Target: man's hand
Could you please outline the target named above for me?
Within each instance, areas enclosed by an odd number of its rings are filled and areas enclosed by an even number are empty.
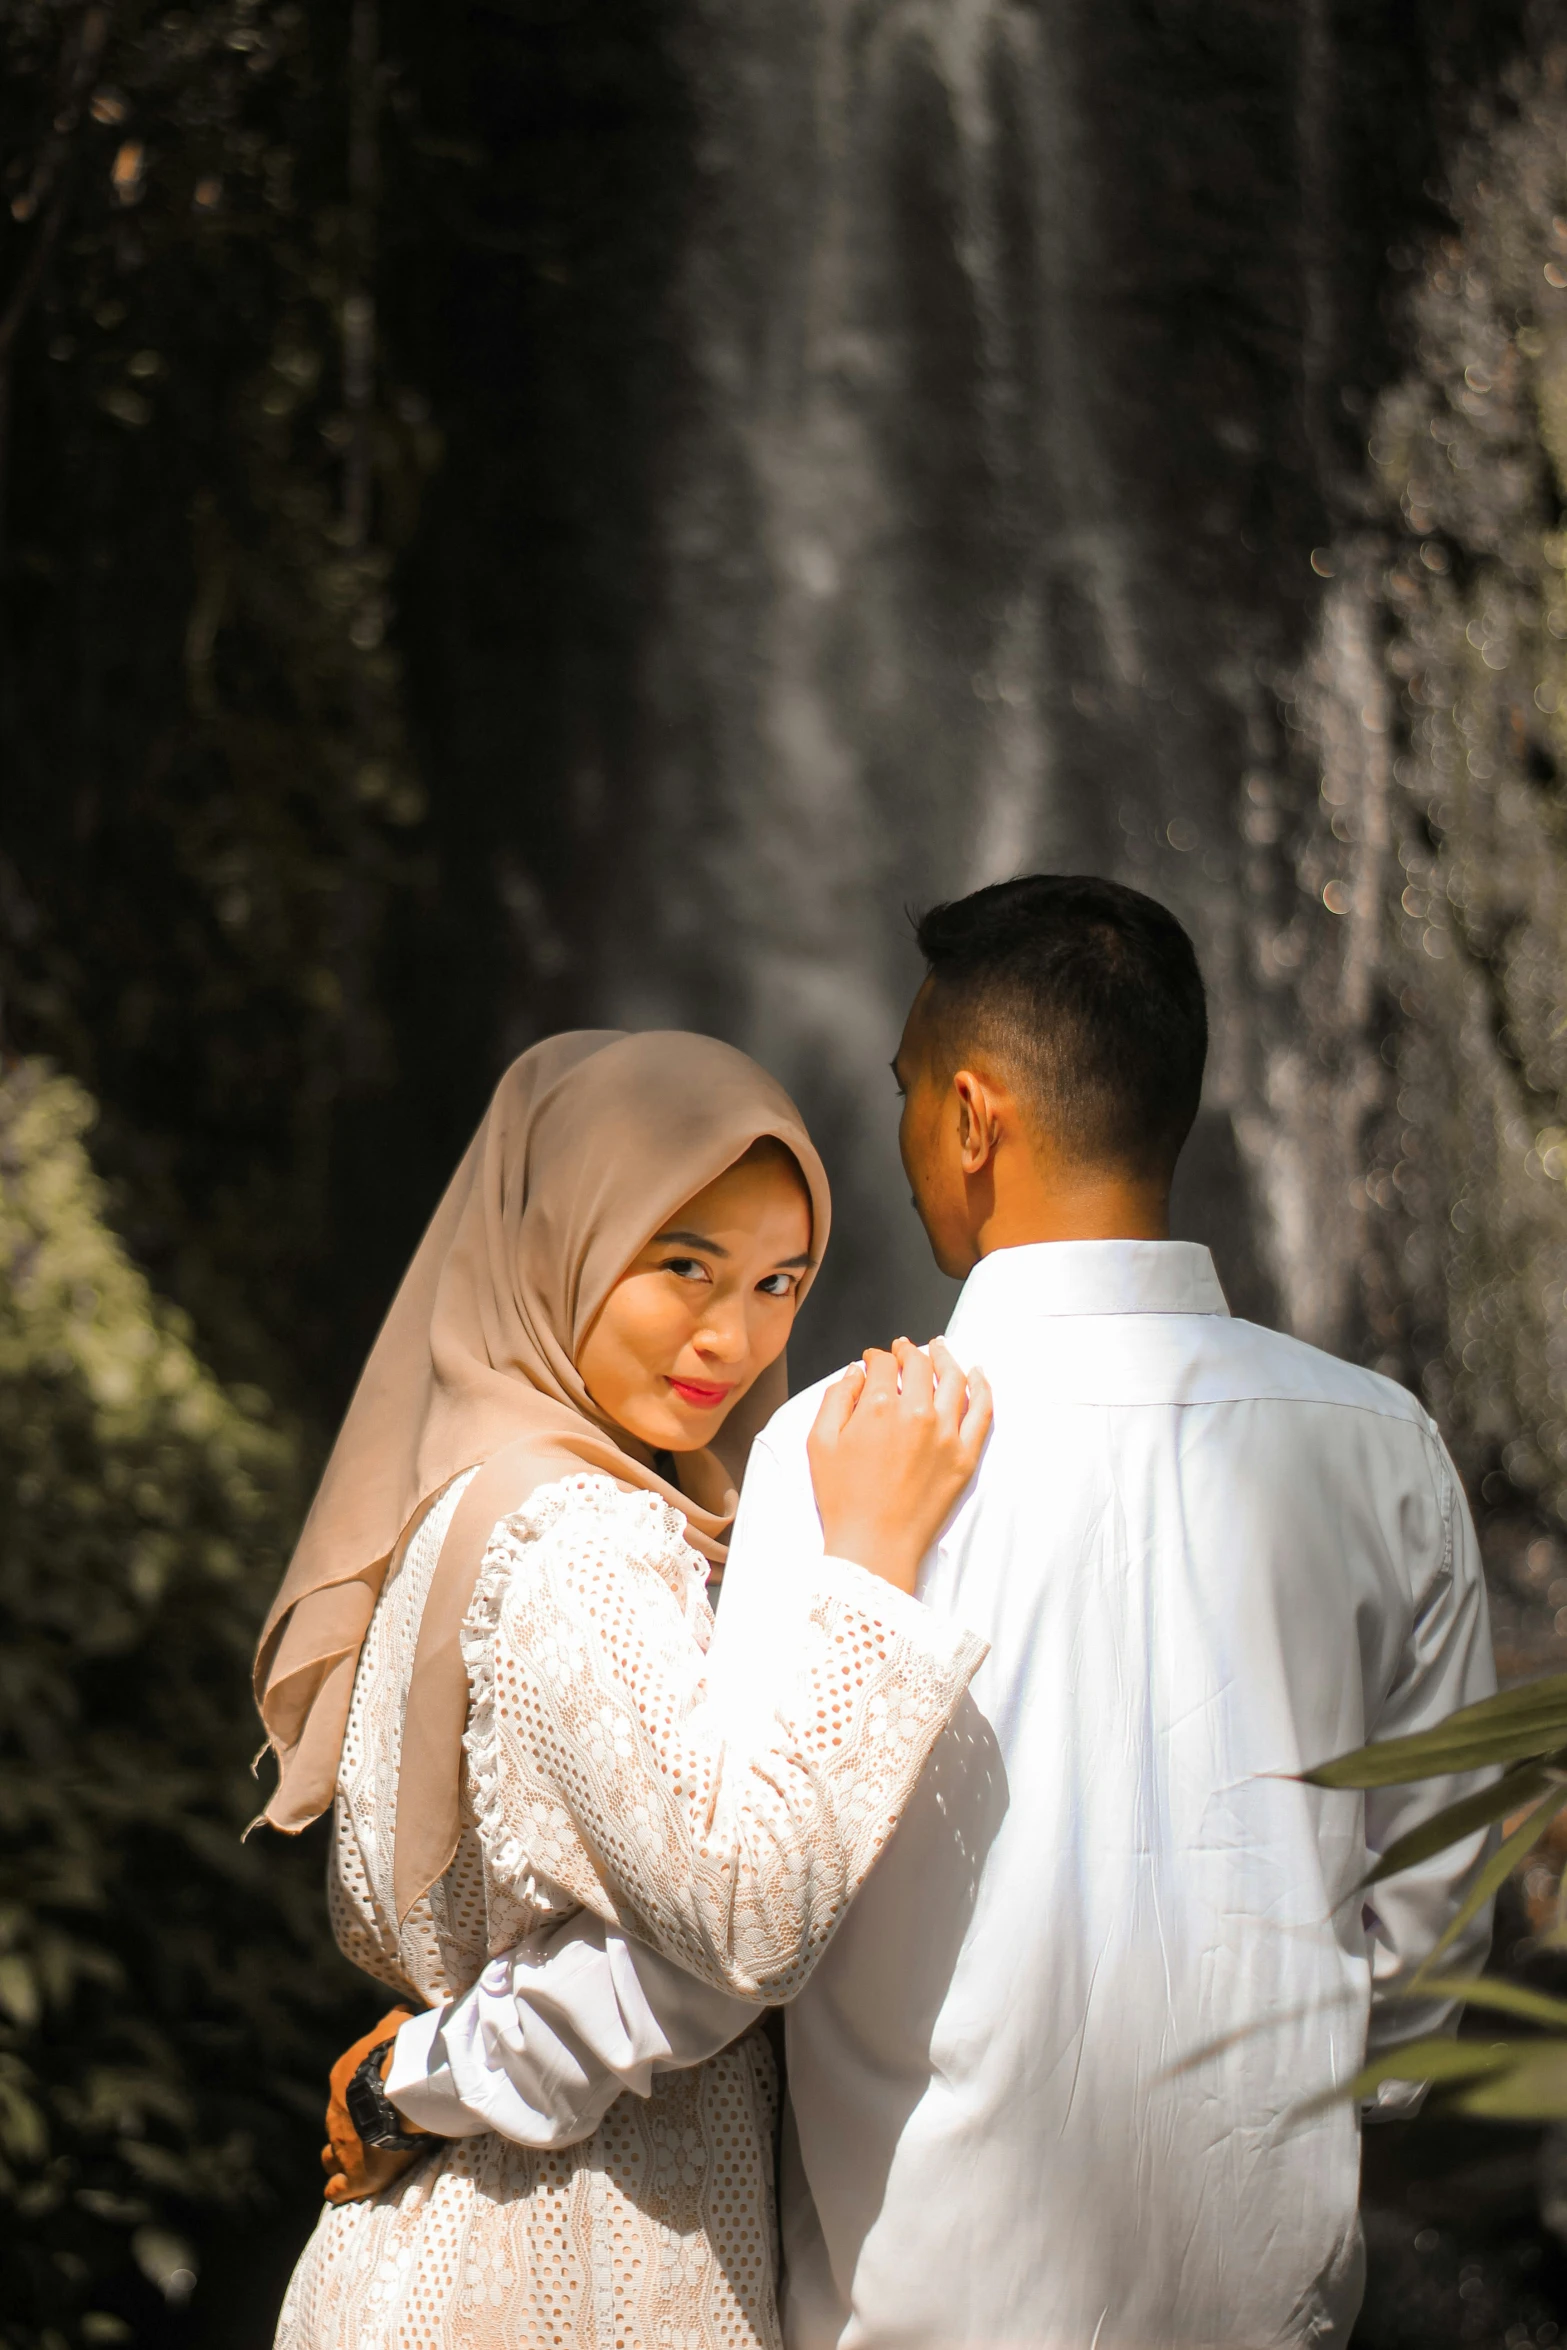
[[[992,1399],[982,1371],[965,1374],[942,1340],[933,1340],[927,1355],[902,1338],[889,1353],[873,1349],[825,1395],[806,1448],[828,1553],[854,1561],[908,1593],[913,1591],[919,1565],[975,1472],[992,1421]]]
[[[365,2148],[351,2119],[346,2101],[349,2084],[365,2059],[383,2043],[390,2043],[403,2023],[412,2020],[412,2010],[397,2006],[335,2062],[330,2075],[330,2098],[326,2115],[327,2144],[322,2151],[322,2163],[327,2176],[325,2195],[329,2203],[340,2204],[366,2199],[397,2180],[419,2157],[420,2149]],[[381,2068],[384,2079],[393,2052],[388,2044]],[[426,2136],[413,2123],[402,2123],[410,2135]]]

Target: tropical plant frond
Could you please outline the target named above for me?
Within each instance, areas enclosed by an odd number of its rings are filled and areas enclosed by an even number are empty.
[[[1512,2064],[1514,2047],[1533,2044],[1459,2042],[1442,2033],[1409,2042],[1365,2064],[1350,2080],[1325,2089],[1299,2109],[1304,2118],[1327,2110],[1337,2103],[1370,2098],[1384,2081],[1438,2084],[1463,2083],[1507,2069]]]
[[[1421,2000],[1448,1999],[1465,2002],[1469,2006],[1497,2011],[1561,2031],[1567,2031],[1567,2000],[1517,1984],[1492,1978],[1427,1977],[1423,1975],[1413,1979],[1409,1985],[1391,1995]]]
[[[1489,1787],[1438,1812],[1392,1844],[1355,1888],[1358,1893],[1435,1855],[1468,1836],[1511,1815],[1546,1792],[1552,1782],[1549,1770],[1532,1764],[1509,1772]]]
[[[1468,1892],[1421,1969],[1411,1981],[1410,1990],[1422,1989],[1429,1978],[1427,1972],[1450,1947],[1526,1855],[1538,1844],[1567,1803],[1567,1780],[1553,1786],[1550,1792],[1501,1843],[1476,1874]]]
[[[1559,2119],[1567,2110],[1567,2040],[1527,2040],[1505,2044],[1511,2061],[1487,2077],[1476,2077],[1444,2103],[1472,2118],[1532,2122]]]
[[[1462,1709],[1431,1730],[1404,1738],[1373,1742],[1300,1774],[1307,1783],[1334,1789],[1367,1789],[1412,1783],[1428,1777],[1459,1774],[1490,1765],[1535,1762],[1567,1770],[1567,1676],[1551,1676],[1499,1694]]]

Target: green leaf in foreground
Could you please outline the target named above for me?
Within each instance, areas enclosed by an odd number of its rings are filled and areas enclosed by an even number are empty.
[[[1500,2044],[1507,2049],[1512,2062],[1489,2077],[1473,2080],[1450,2100],[1455,2109],[1474,2118],[1521,2121],[1547,2121],[1567,2114],[1567,2041],[1551,2039]]]
[[[1371,2097],[1385,2080],[1428,2083],[1441,2093],[1444,2108],[1475,2118],[1539,2122],[1567,2116],[1567,2001],[1519,1985],[1489,1980],[1423,1977],[1410,1982],[1406,1996],[1464,1999],[1471,2005],[1557,2028],[1548,2036],[1480,2043],[1436,2035],[1414,2040],[1368,2062],[1350,2083],[1314,2101],[1309,2110],[1320,2110],[1340,2100]]]
[[[1444,2109],[1476,2118],[1524,2121],[1549,2120],[1567,2114],[1567,2039],[1529,2039],[1485,2044],[1458,2042],[1440,2036],[1412,2042],[1366,2065],[1348,2085],[1315,2102],[1314,2110],[1342,2099],[1370,2097],[1384,2081],[1426,2082],[1441,2093]]]
[[[1515,2061],[1515,2051],[1538,2043],[1482,2043],[1456,2041],[1445,2035],[1436,2035],[1409,2042],[1367,2063],[1348,2083],[1327,2093],[1319,2102],[1326,2106],[1338,2100],[1371,2097],[1383,2081],[1429,2082],[1434,2085],[1459,2083],[1508,2069]]]
[[[1505,1839],[1476,1873],[1467,1894],[1425,1962],[1427,1969],[1435,1964],[1533,1847],[1541,1840],[1567,1802],[1567,1782],[1559,1782]],[[1412,1980],[1411,1989],[1422,1989],[1424,1969]]]
[[[1567,1768],[1567,1676],[1551,1676],[1503,1692],[1459,1710],[1431,1730],[1405,1738],[1374,1742],[1335,1758],[1302,1774],[1306,1782],[1324,1787],[1362,1789],[1409,1783],[1428,1777],[1461,1773],[1484,1766],[1550,1758]]]
[[[1486,2008],[1560,2030],[1567,2030],[1567,2001],[1522,1985],[1489,1978],[1430,1977],[1421,1975],[1417,1989],[1412,1983],[1407,1995],[1423,1999],[1455,1999],[1474,2007]]]
[[[1505,1818],[1543,1794],[1552,1783],[1551,1772],[1539,1766],[1529,1765],[1512,1771],[1477,1794],[1442,1809],[1391,1845],[1355,1889],[1361,1891],[1433,1856],[1466,1837]]]

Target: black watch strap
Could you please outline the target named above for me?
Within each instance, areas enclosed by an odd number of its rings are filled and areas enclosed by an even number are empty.
[[[393,2041],[390,2037],[373,2048],[362,2061],[348,2083],[345,2098],[348,2115],[362,2144],[369,2151],[410,2151],[426,2142],[427,2133],[409,2133],[401,2116],[386,2094],[383,2076],[383,2060]]]

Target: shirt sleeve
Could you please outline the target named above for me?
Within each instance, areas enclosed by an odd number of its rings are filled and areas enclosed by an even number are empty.
[[[463,1637],[473,1694],[468,1739],[476,1818],[488,1870],[521,1899],[542,1875],[611,1925],[714,1987],[761,2004],[788,1999],[801,1987],[901,1813],[930,1749],[985,1654],[984,1642],[850,1562],[820,1555],[791,1579],[764,1685],[726,1674],[716,1689],[677,1588],[692,1568],[680,1518],[652,1495],[627,1494],[604,1479],[575,1478],[548,1489],[494,1530]]]
[[[1493,1694],[1496,1684],[1484,1580],[1472,1519],[1450,1458],[1433,1430],[1429,1440],[1441,1554],[1412,1562],[1416,1612],[1405,1651],[1372,1733],[1377,1740],[1408,1736],[1435,1727],[1451,1712]],[[1393,1995],[1434,1949],[1462,1900],[1477,1866],[1495,1845],[1497,1830],[1479,1833],[1372,1888],[1365,1905],[1374,1987],[1367,2054],[1383,2055],[1407,2040],[1456,2028],[1461,2003],[1413,2001]],[[1477,1773],[1373,1790],[1365,1797],[1365,1835],[1372,1862],[1425,1819],[1483,1785],[1490,1774]],[[1442,1973],[1477,1973],[1489,1949],[1492,1921],[1488,1902],[1443,1956]],[[1367,2108],[1369,2118],[1401,2118],[1419,2107],[1424,2085],[1385,2081]]]
[[[488,1964],[467,1994],[402,2026],[385,2088],[405,2117],[445,2138],[490,2132],[540,2148],[568,2146],[589,2137],[616,2098],[627,2091],[646,2097],[656,2075],[702,2062],[756,2022],[757,2006],[713,1987],[584,1911],[565,1924],[537,1932]]]
[[[710,1679],[719,1703],[767,1703],[786,1653],[787,1625],[798,1604],[798,1590],[818,1570],[826,1550],[800,1430],[774,1420],[751,1447],[729,1551],[710,1654]]]

